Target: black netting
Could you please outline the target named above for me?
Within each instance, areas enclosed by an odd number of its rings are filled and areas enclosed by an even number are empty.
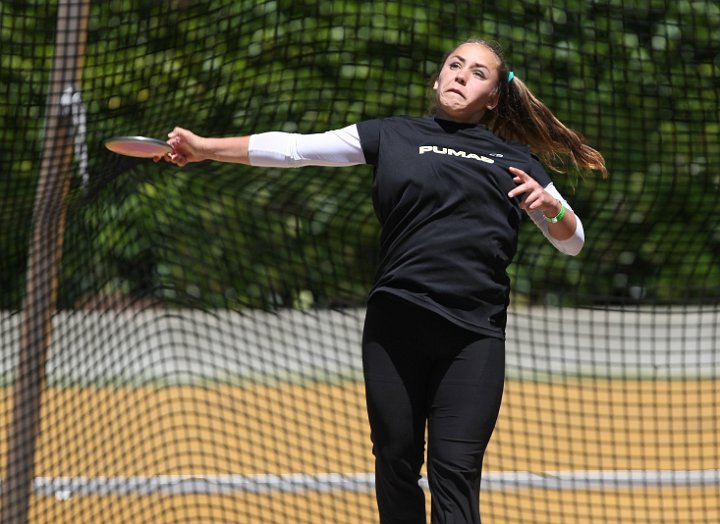
[[[715,522],[720,518],[719,357],[720,225],[718,195],[720,160],[720,6],[711,0],[540,0],[482,2],[398,1],[114,0],[89,4],[86,45],[82,40],[85,1],[0,1],[0,398],[3,517],[9,522],[168,522],[363,523],[376,521],[372,454],[364,408],[360,353],[363,306],[375,269],[379,229],[370,200],[372,174],[368,167],[279,170],[207,162],[183,167],[114,155],[102,143],[115,134],[164,138],[175,125],[218,137],[272,130],[318,132],[377,116],[425,114],[429,105],[430,80],[445,52],[472,35],[501,42],[512,70],[565,122],[605,155],[610,178],[555,175],[554,180],[584,220],[587,242],[578,258],[556,253],[528,221],[521,231],[520,250],[511,270],[513,293],[508,328],[508,379],[502,412],[485,461],[481,506],[484,520],[495,523],[622,522]]]

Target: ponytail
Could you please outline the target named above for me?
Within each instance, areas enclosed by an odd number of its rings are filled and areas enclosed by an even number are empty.
[[[495,109],[486,114],[484,121],[495,134],[509,140],[528,144],[550,170],[563,173],[573,168],[583,171],[598,171],[606,178],[608,173],[602,154],[587,144],[582,135],[564,125],[541,100],[537,98],[518,77],[509,72],[503,62],[499,72],[501,80],[498,88],[500,92],[499,102]]]

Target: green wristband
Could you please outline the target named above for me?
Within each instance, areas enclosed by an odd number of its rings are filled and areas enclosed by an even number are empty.
[[[559,212],[556,216],[551,218],[549,217],[545,217],[548,223],[556,223],[560,221],[561,221],[565,214],[566,209],[564,205],[565,204],[561,202],[561,208]]]

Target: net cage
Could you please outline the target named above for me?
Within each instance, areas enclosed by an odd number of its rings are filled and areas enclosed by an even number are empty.
[[[712,0],[528,0],[518,1],[172,0],[0,1],[0,420],[2,522],[124,522],[361,523],[376,522],[373,465],[360,362],[364,302],[373,278],[379,229],[371,204],[372,173],[367,166],[284,170],[207,162],[183,167],[115,155],[102,146],[110,135],[144,135],[163,139],[175,125],[217,137],[264,131],[320,132],[372,117],[427,113],[432,76],[446,51],[470,36],[500,41],[512,70],[567,124],[605,155],[610,178],[569,174],[552,176],[585,224],[587,243],[578,258],[557,254],[527,220],[521,230],[518,255],[510,269],[513,290],[508,324],[506,389],[499,420],[485,458],[480,505],[484,521],[495,523],[713,522],[720,521],[720,352],[720,207],[718,200],[720,157],[720,5]]]

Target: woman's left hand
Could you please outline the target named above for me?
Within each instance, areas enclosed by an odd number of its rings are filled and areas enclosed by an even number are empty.
[[[546,216],[555,216],[559,212],[561,204],[557,199],[550,194],[532,177],[522,170],[514,167],[509,168],[510,173],[514,175],[513,180],[518,186],[508,193],[509,198],[519,197],[519,208],[531,211],[540,209]]]

